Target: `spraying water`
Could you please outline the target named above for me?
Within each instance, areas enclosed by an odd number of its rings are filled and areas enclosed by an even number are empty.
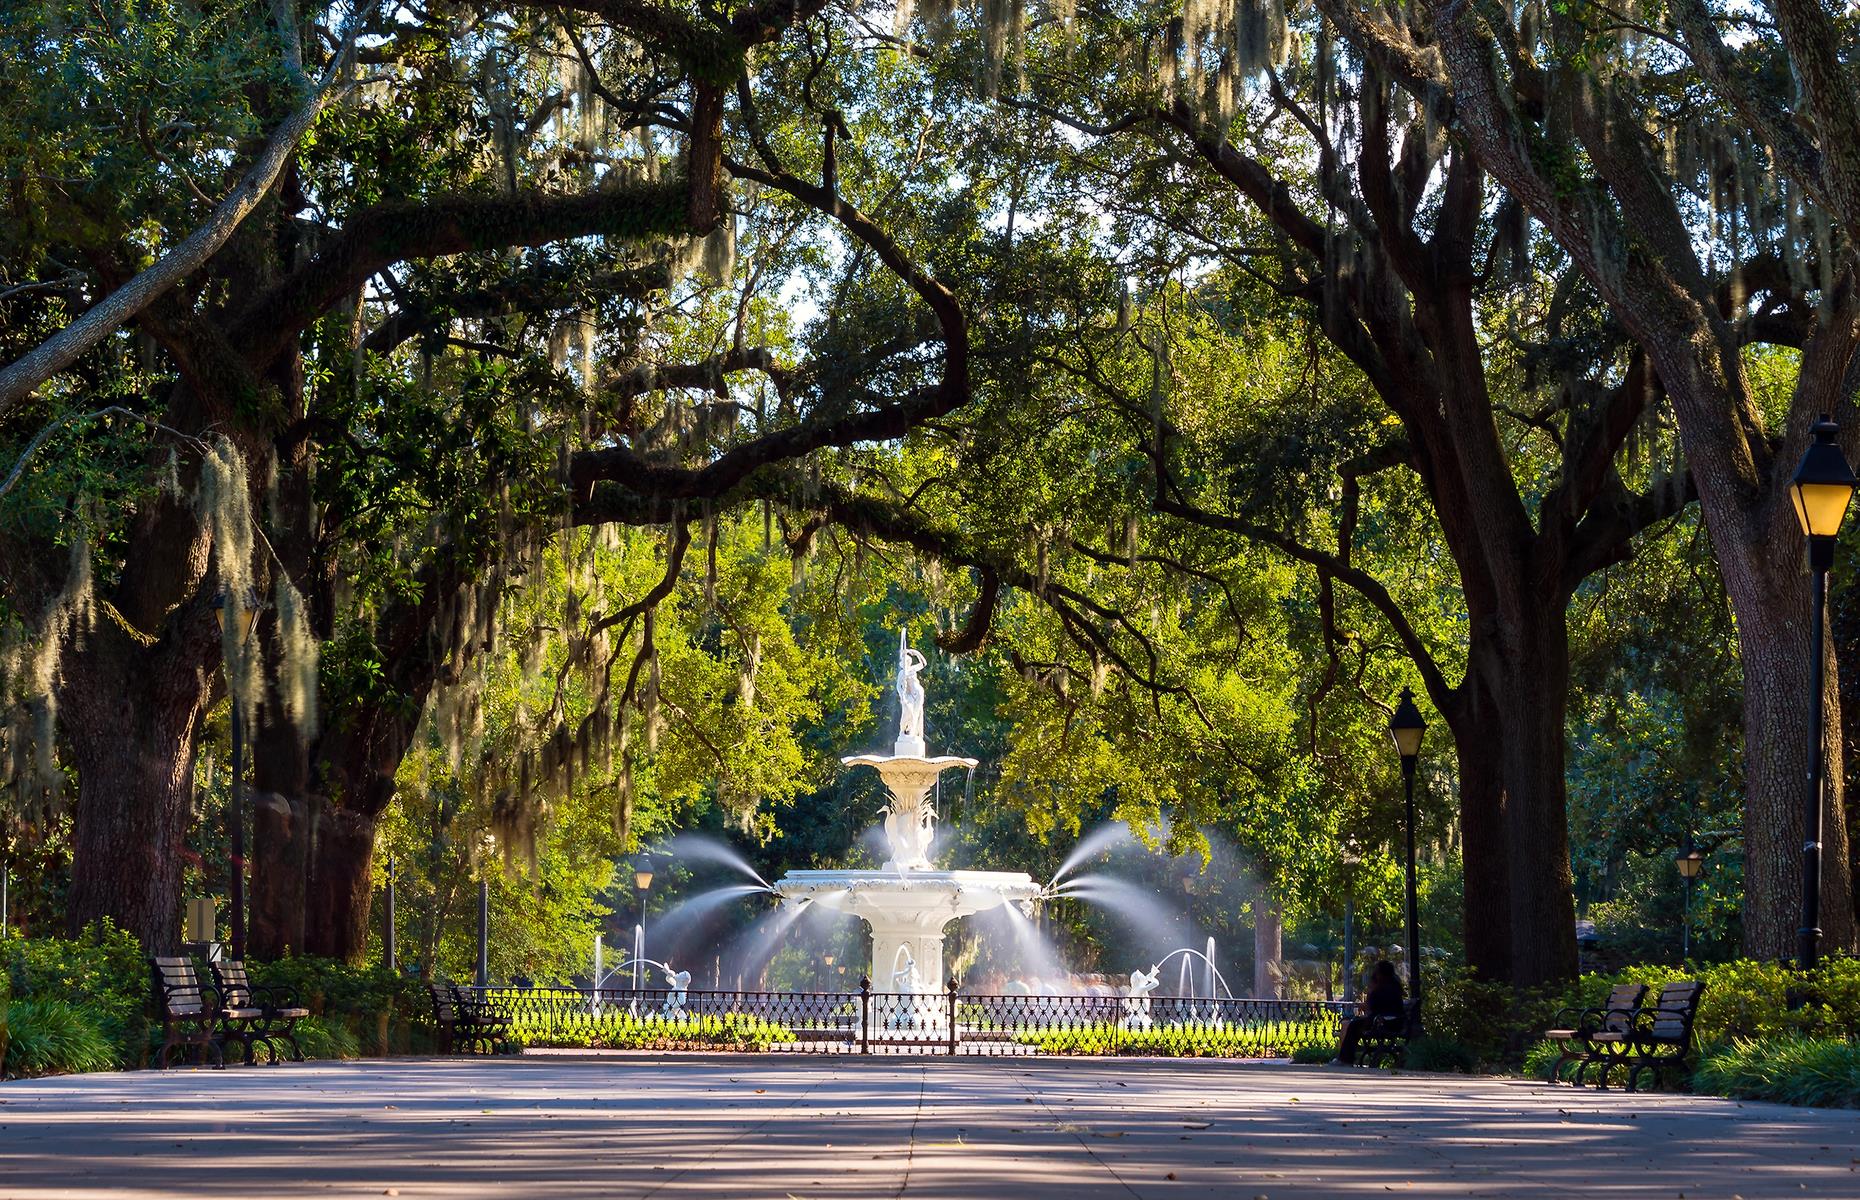
[[[1048,888],[1055,887],[1088,859],[1098,854],[1133,843],[1134,839],[1127,825],[1119,823],[1098,826],[1079,841],[1054,874]]]
[[[1178,994],[1190,998],[1198,998],[1203,994],[1198,988],[1199,964],[1206,964],[1206,996],[1213,998],[1233,998],[1233,994],[1224,977],[1215,965],[1213,957],[1214,940],[1209,937],[1207,953],[1191,947],[1182,947],[1172,951],[1156,963],[1158,967],[1164,966],[1171,960],[1180,956],[1182,960],[1178,970]]]
[[[759,885],[759,890],[771,890],[771,886],[738,851],[722,841],[699,834],[682,833],[673,837],[667,844],[667,850],[683,860],[712,862],[726,867]]]
[[[1084,900],[1120,919],[1149,943],[1164,945],[1180,940],[1187,924],[1182,914],[1161,900],[1154,892],[1128,880],[1099,873],[1078,876],[1055,891],[1055,895]]]
[[[655,936],[662,947],[671,947],[675,957],[681,957],[686,939],[703,933],[704,925],[727,905],[748,896],[765,893],[767,889],[753,884],[730,884],[700,892],[683,899],[655,919]],[[702,939],[700,944],[708,946],[711,939]]]

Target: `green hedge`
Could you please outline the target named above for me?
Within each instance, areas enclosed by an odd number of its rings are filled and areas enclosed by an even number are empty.
[[[1146,1029],[1131,1029],[1112,1022],[1031,1030],[1017,1034],[1015,1040],[1049,1054],[1254,1058],[1289,1058],[1309,1048],[1325,1048],[1334,1056],[1337,1034],[1329,1023],[1314,1021],[1263,1021],[1228,1025],[1205,1023],[1154,1026]]]
[[[597,1020],[566,1029],[547,1021],[518,1019],[510,1029],[511,1040],[519,1045],[603,1049],[669,1049],[699,1047],[738,1050],[760,1050],[795,1039],[794,1031],[780,1024],[744,1014],[667,1017],[658,1015],[635,1017],[618,1008],[603,1013]]]
[[[1460,1043],[1480,1063],[1498,1070],[1549,1064],[1538,1044],[1560,1009],[1597,1006],[1617,982],[1642,982],[1654,989],[1669,981],[1698,978],[1705,985],[1694,1030],[1697,1043],[1707,1048],[1739,1038],[1801,1037],[1841,1040],[1860,1038],[1860,959],[1837,957],[1825,960],[1805,978],[1784,964],[1741,959],[1707,966],[1637,965],[1613,973],[1591,973],[1566,986],[1524,990],[1474,980],[1461,970],[1429,971],[1424,1019],[1428,1035]]]
[[[149,1065],[159,1037],[159,1021],[151,1021],[149,967],[137,939],[105,921],[74,938],[0,938],[0,1074],[17,1075],[77,1072]],[[312,1010],[312,1017],[297,1026],[297,1039],[307,1058],[335,1058],[430,1052],[433,1048],[425,989],[419,980],[329,959],[296,958],[248,965],[253,980]],[[211,977],[206,963],[197,963],[203,982]]]

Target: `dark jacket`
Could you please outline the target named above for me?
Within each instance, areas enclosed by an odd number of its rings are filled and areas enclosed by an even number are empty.
[[[1365,998],[1367,1012],[1374,1017],[1399,1017],[1403,1012],[1404,991],[1398,978],[1372,985]]]

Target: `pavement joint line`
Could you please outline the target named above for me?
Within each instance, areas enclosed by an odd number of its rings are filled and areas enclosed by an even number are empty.
[[[920,1085],[916,1108],[912,1120],[906,1147],[906,1155],[901,1178],[897,1189],[893,1194],[893,1198],[902,1197],[909,1186],[914,1156],[918,1125],[922,1117],[928,1081],[928,1064],[919,1064],[919,1079]]]
[[[1015,1073],[1014,1078],[1040,1108],[1046,1111],[1054,1120],[1060,1130],[1068,1132],[1090,1159],[1101,1167],[1131,1196],[1142,1200],[1141,1194],[1114,1169],[1107,1161],[1100,1157],[1089,1143],[1074,1130],[1067,1130],[1066,1126],[1071,1123],[1060,1120],[1044,1097],[1034,1090],[1028,1083],[1026,1073]]]

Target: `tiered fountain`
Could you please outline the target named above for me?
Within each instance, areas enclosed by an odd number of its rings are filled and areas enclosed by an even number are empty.
[[[883,828],[890,855],[880,870],[812,870],[791,872],[775,883],[774,890],[786,904],[810,903],[858,916],[869,926],[872,944],[869,973],[874,990],[902,993],[939,993],[945,988],[943,937],[950,921],[1013,903],[1027,911],[1044,890],[1025,872],[939,871],[929,859],[938,816],[928,797],[942,772],[952,767],[974,768],[977,760],[949,755],[928,757],[923,730],[924,690],[918,677],[926,662],[901,631],[896,689],[901,703],[899,731],[891,755],[862,754],[841,759],[847,767],[870,766],[877,770],[890,795]]]

